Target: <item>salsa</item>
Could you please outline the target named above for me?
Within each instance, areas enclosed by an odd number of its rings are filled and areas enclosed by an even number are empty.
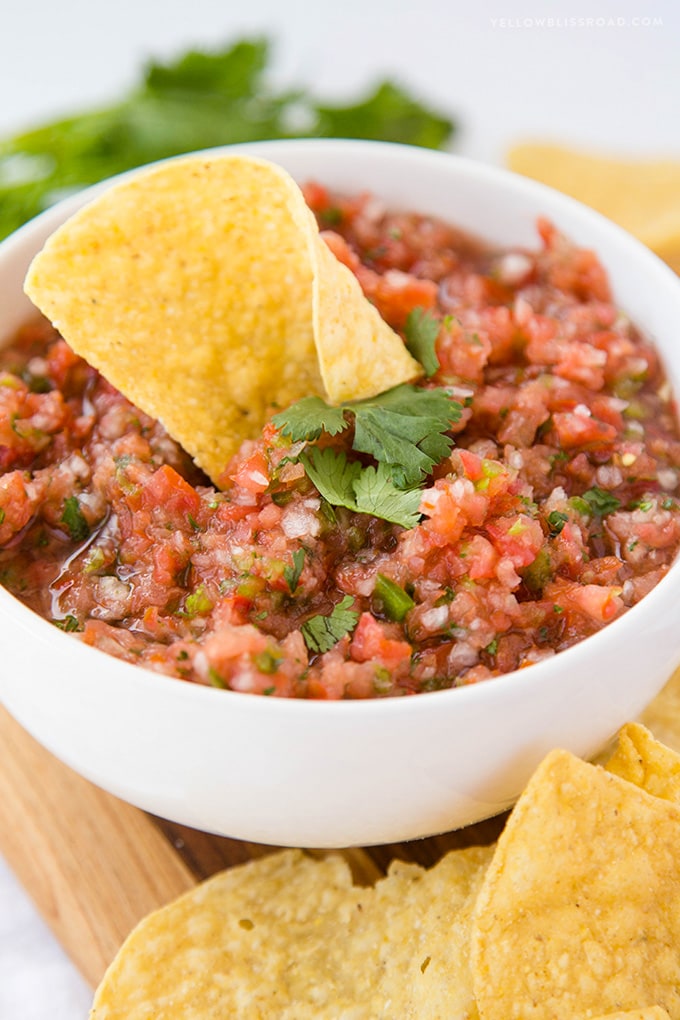
[[[472,684],[546,659],[597,631],[643,598],[666,574],[680,544],[680,443],[672,395],[656,351],[611,299],[606,273],[594,253],[576,248],[545,221],[539,222],[539,250],[491,250],[432,217],[387,211],[373,195],[339,196],[311,183],[304,192],[332,252],[356,274],[364,293],[428,370],[417,386],[424,390],[444,387],[457,404],[445,452],[412,499],[409,525],[333,502],[313,480],[309,447],[350,455],[356,423],[310,442],[291,439],[276,416],[259,439],[246,442],[225,470],[221,489],[214,487],[160,424],[141,412],[73,352],[45,319],[27,324],[0,354],[0,581],[29,607],[84,642],[130,662],[196,683],[273,696],[327,699],[396,696]]]

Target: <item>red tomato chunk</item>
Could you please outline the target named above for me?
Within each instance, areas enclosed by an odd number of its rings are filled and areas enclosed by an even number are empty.
[[[402,695],[469,684],[541,661],[594,633],[639,601],[666,574],[680,544],[680,443],[672,398],[655,351],[612,301],[605,272],[592,252],[576,249],[547,223],[539,223],[540,250],[489,251],[442,222],[410,213],[389,214],[373,196],[341,197],[315,183],[306,194],[332,251],[354,271],[366,295],[394,328],[405,334],[410,312],[423,308],[439,325],[434,348],[440,368],[421,385],[447,387],[463,406],[452,451],[422,486],[419,523],[411,529],[328,504],[312,484],[288,439],[270,425],[225,467],[223,492],[212,487],[158,423],[141,413],[73,353],[45,321],[27,326],[0,356],[0,570],[2,583],[32,609],[90,645],[148,668],[198,683],[264,695],[329,699]],[[340,450],[352,443],[350,429],[327,441]]]

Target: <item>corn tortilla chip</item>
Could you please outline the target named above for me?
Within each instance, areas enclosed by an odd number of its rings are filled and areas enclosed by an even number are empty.
[[[158,419],[216,483],[243,439],[256,437],[271,412],[309,394],[326,395],[331,403],[372,396],[419,375],[422,369],[366,299],[354,275],[329,252],[297,185],[284,170],[263,160],[241,156],[187,157],[153,167],[119,182],[82,209],[55,232],[32,262],[25,284],[27,294],[75,350],[145,412]]]
[[[355,904],[350,869],[337,854],[319,862],[291,849],[221,873],[143,920],[128,938],[97,990],[91,1016],[92,1020],[208,1020],[226,1017],[260,1018],[285,1016],[291,1005],[290,988],[299,986],[298,971],[306,972],[310,954],[316,966],[318,955],[313,952],[320,937],[329,938],[328,919],[336,925]],[[316,1003],[293,1002],[299,1020],[318,1016]],[[314,993],[315,981],[313,972],[306,989],[311,997]],[[322,988],[325,975],[318,974],[318,982]]]
[[[680,806],[680,755],[654,738],[648,729],[637,723],[629,723],[620,731],[616,748],[606,765],[607,770],[634,784],[654,796],[669,800]]]
[[[508,166],[515,171],[543,182],[591,206],[626,229],[647,245],[676,269],[680,271],[680,162],[671,160],[659,161],[628,160],[607,158],[554,145],[542,144],[521,144],[512,148],[507,157]]]
[[[352,885],[349,867],[337,854],[316,862],[299,851],[284,851],[220,874],[141,922],[128,939],[105,976],[95,998],[91,1020],[215,1020],[228,1016],[264,1020],[322,1020],[326,1018],[428,1020],[447,1016],[476,1017],[468,961],[469,931],[474,900],[492,851],[485,847],[451,852],[429,871],[414,864],[393,863],[387,876],[368,889]]]
[[[642,714],[639,721],[651,731],[657,739],[676,751],[680,752],[680,668],[670,678],[662,690],[647,707]]]
[[[664,1007],[671,1018],[680,1018],[680,861],[676,850],[680,810],[674,803],[651,796],[624,780],[563,751],[553,751],[539,766],[516,806],[501,837],[478,898],[472,929],[471,960],[475,996],[481,1020],[506,1020],[512,1016],[528,1020],[565,1020],[654,1004]]]
[[[595,1020],[669,1020],[669,1015],[661,1006],[649,1006],[630,1010],[620,1011],[616,1011],[600,1017],[595,1018]]]

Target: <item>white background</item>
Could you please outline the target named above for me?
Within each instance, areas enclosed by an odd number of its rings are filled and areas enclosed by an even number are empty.
[[[397,78],[417,94],[456,118],[461,126],[451,148],[473,158],[500,163],[510,143],[533,138],[640,156],[680,156],[680,7],[675,0],[600,2],[502,0],[482,2],[447,0],[252,0],[239,4],[231,0],[106,0],[0,0],[0,135],[118,97],[122,89],[132,86],[145,58],[170,58],[188,47],[217,48],[244,35],[267,35],[275,42],[274,81],[285,85],[309,84],[319,96],[337,101],[353,99],[382,77]],[[92,996],[48,932],[0,859],[0,1020],[84,1020]]]

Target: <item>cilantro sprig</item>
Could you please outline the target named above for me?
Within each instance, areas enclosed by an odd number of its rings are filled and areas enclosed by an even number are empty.
[[[332,438],[353,427],[352,452],[364,455],[363,459],[350,459],[345,452],[309,445],[298,456],[308,476],[329,504],[372,515],[408,528],[416,526],[419,518],[420,491],[432,469],[447,456],[454,444],[448,430],[460,417],[463,407],[443,388],[425,389],[404,383],[373,398],[343,404],[337,407],[329,406],[320,397],[306,397],[274,416],[273,424],[294,443],[303,441],[312,445],[325,433]],[[376,464],[365,464],[365,455],[373,458]]]
[[[440,367],[440,363],[436,353],[435,347],[440,327],[440,321],[423,307],[416,307],[408,314],[405,325],[406,346],[414,358],[421,363],[428,378],[434,375]]]
[[[272,47],[269,39],[248,37],[213,52],[188,51],[169,63],[153,62],[146,66],[137,85],[112,104],[98,109],[78,111],[73,115],[0,140],[0,237],[5,236],[64,194],[136,166],[178,154],[220,145],[267,139],[302,137],[369,138],[439,148],[446,146],[456,126],[448,116],[426,105],[396,82],[383,81],[356,102],[333,105],[322,103],[312,88],[274,87],[271,79]]]
[[[289,589],[290,593],[294,595],[297,589],[303,568],[306,556],[305,550],[301,548],[294,551],[292,554],[293,566],[286,565],[283,569],[283,575]]]

